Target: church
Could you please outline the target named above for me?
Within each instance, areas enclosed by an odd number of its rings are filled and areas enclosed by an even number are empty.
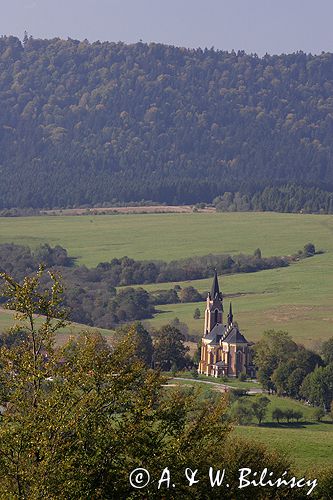
[[[251,345],[240,331],[237,324],[234,320],[232,309],[232,304],[230,303],[229,313],[227,317],[227,324],[223,324],[223,296],[219,288],[217,272],[215,271],[211,292],[207,295],[207,303],[205,313],[204,334],[202,339],[201,352],[201,359],[199,364],[198,373],[215,377],[221,376],[236,377],[241,373],[245,373],[248,377],[255,378],[255,369],[252,360],[251,349]]]

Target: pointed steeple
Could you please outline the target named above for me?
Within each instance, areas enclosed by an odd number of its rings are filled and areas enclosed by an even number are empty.
[[[232,303],[230,302],[229,310],[228,319],[228,326],[230,326],[233,322],[233,316],[232,307]]]
[[[211,290],[208,294],[206,303],[205,318],[204,331],[204,335],[212,331],[213,328],[217,325],[223,325],[223,296],[221,292],[220,292],[218,280],[217,272],[215,269],[214,276]]]
[[[217,296],[219,299],[220,297],[220,293],[218,281],[218,278],[216,268],[214,271],[214,277],[212,286],[211,291],[211,298],[213,299]]]

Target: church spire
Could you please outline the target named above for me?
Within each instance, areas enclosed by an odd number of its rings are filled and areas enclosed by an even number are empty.
[[[220,293],[217,274],[216,268],[214,271],[214,278],[211,290],[211,298],[213,299],[217,296],[219,299],[220,297]]]
[[[229,310],[228,319],[228,326],[232,325],[233,321],[232,303],[230,302]]]
[[[212,290],[208,293],[206,305],[205,316],[204,335],[206,335],[218,324],[223,326],[223,297],[220,291],[218,280],[217,272],[215,269],[214,273],[214,277],[211,289]]]

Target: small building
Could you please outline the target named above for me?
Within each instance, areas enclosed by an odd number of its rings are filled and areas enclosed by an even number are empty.
[[[255,378],[255,369],[252,361],[251,344],[240,331],[237,324],[234,320],[231,302],[227,318],[227,324],[223,324],[223,296],[219,288],[217,272],[215,271],[211,292],[207,295],[207,303],[205,313],[204,334],[202,339],[201,352],[201,358],[198,371],[201,374],[216,377],[221,376],[236,377],[241,373],[245,373],[248,377]]]

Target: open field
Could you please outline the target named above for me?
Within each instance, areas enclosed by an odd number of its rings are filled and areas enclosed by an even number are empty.
[[[286,454],[294,464],[296,470],[300,472],[304,472],[312,469],[316,470],[326,466],[333,466],[333,424],[328,416],[321,422],[317,422],[314,418],[314,408],[289,398],[284,398],[276,396],[268,396],[271,401],[268,407],[267,415],[262,425],[235,426],[234,431],[237,435],[247,439],[262,443]],[[284,410],[289,409],[298,410],[302,412],[304,417],[303,422],[287,424],[285,422],[279,425],[272,419],[272,411],[277,407]],[[206,384],[202,381],[192,380],[171,379],[169,384],[197,387],[201,387],[203,391],[220,391],[219,383]],[[247,396],[253,398],[257,396]]]
[[[274,427],[240,426],[236,427],[235,432],[240,436],[247,439],[252,439],[287,454],[294,463],[296,468],[302,472],[312,469],[318,469],[325,466],[333,466],[333,425],[327,422],[319,423],[312,422],[300,427],[284,427],[280,426]]]
[[[195,255],[202,255],[210,253],[252,253],[258,246],[264,256],[293,254],[311,240],[318,249],[323,249],[325,253],[302,261],[289,267],[248,274],[226,275],[221,281],[223,292],[232,296],[235,318],[246,335],[252,340],[257,340],[266,328],[287,329],[294,338],[310,347],[318,347],[319,342],[333,335],[333,216],[318,215],[265,213],[179,213],[175,214],[143,214],[84,216],[53,216],[0,219],[0,242],[13,242],[34,246],[47,241],[52,245],[60,244],[69,250],[70,254],[78,257],[78,262],[90,266],[125,255],[139,259],[162,259],[169,260]],[[193,320],[193,313],[198,304],[202,314],[205,307],[203,303],[159,306],[160,313],[150,322],[154,326],[158,326],[176,317],[188,323],[191,331],[201,336],[202,320]],[[210,287],[210,279],[190,282],[201,291],[207,291]],[[146,289],[170,288],[175,284],[145,285]]]
[[[20,243],[35,246],[46,241],[53,245],[60,244],[69,250],[70,254],[79,257],[78,261],[90,267],[114,257],[127,256],[138,259],[163,259],[168,261],[189,256],[213,253],[252,253],[259,246],[264,256],[292,254],[310,240],[326,250],[328,245],[333,252],[333,216],[267,213],[180,213],[178,214],[149,214],[107,215],[78,217],[74,216],[57,216],[0,218],[0,243],[7,242]]]
[[[272,422],[271,414],[274,408],[301,410],[304,416],[305,423],[301,422],[298,425],[294,424],[283,424],[279,425],[275,424],[267,424],[260,426],[238,426],[235,430],[237,434],[245,438],[254,439],[285,453],[294,461],[296,467],[301,471],[308,469],[314,469],[328,465],[333,466],[333,423],[327,416],[322,423],[315,421],[313,415],[314,409],[303,404],[287,398],[282,398],[275,396],[270,396],[271,402],[268,408],[267,422]]]
[[[112,343],[114,336],[114,332],[111,330],[101,329],[75,323],[72,323],[67,326],[61,329],[56,332],[56,342],[59,346],[64,344],[72,336],[77,336],[80,332],[85,331],[92,332],[97,330],[104,335],[108,342]],[[24,325],[24,322],[20,322],[15,319],[15,313],[11,311],[0,308],[0,331],[4,331],[7,330],[15,324],[20,324]]]

